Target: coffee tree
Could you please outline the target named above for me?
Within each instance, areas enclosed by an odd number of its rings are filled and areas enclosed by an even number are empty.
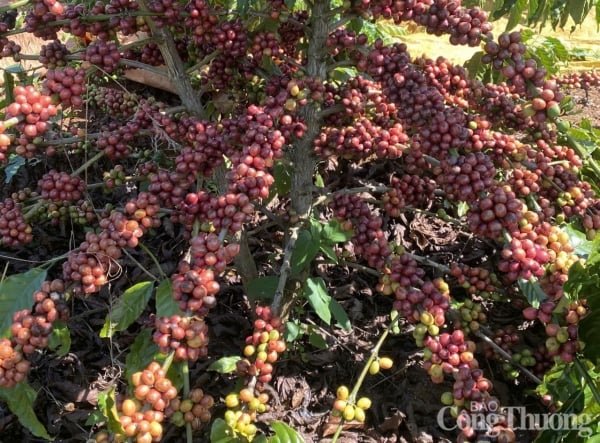
[[[573,127],[559,119],[567,101],[561,85],[573,83],[573,78],[551,78],[518,31],[494,33],[485,11],[448,0],[299,1],[117,0],[72,4],[51,0],[25,0],[1,7],[0,48],[3,59],[35,60],[40,66],[31,73],[13,67],[5,72],[0,147],[4,185],[0,207],[0,246],[8,262],[1,288],[0,395],[25,427],[38,437],[51,438],[33,411],[34,389],[27,383],[28,371],[50,353],[68,353],[72,310],[110,292],[112,304],[97,337],[115,339],[134,325],[141,327],[127,354],[121,356],[123,384],[99,394],[99,411],[88,424],[97,441],[162,441],[184,426],[187,442],[198,432],[214,441],[301,441],[299,434],[283,422],[261,425],[259,416],[269,410],[277,362],[294,339],[308,309],[325,325],[352,326],[343,306],[330,294],[327,282],[316,271],[316,263],[332,269],[345,267],[372,275],[374,290],[392,300],[389,325],[373,348],[358,379],[336,388],[331,415],[341,419],[333,440],[338,438],[344,421],[365,421],[372,401],[358,394],[365,377],[393,367],[392,359],[378,353],[389,333],[410,333],[423,353],[422,365],[433,383],[453,382],[452,390],[441,396],[459,427],[458,441],[492,438],[505,442],[517,441],[509,419],[501,414],[486,360],[499,363],[510,376],[537,390],[549,409],[595,417],[597,347],[588,339],[593,338],[596,303],[600,200],[596,195],[599,168],[587,141],[595,135],[591,129]],[[481,64],[494,73],[495,83],[484,83],[444,58],[413,57],[407,45],[390,37],[382,23],[398,25],[411,21],[452,44],[482,48]],[[242,288],[253,308],[252,330],[238,356],[217,359],[209,352],[210,314],[233,283]],[[479,254],[449,253],[450,260],[438,263],[400,235],[417,216],[458,232],[448,251],[478,246]],[[205,362],[209,370],[238,377],[235,389],[221,399],[211,395],[209,386],[191,386],[189,372]],[[65,239],[40,266],[23,269],[22,260],[40,248],[48,234]],[[505,306],[519,309],[523,315],[503,329],[488,319],[490,312]],[[14,40],[19,33],[44,39],[38,54],[26,54]],[[467,414],[477,406],[495,417],[485,426],[474,426]],[[162,240],[173,239],[176,267],[164,266]],[[535,346],[522,339],[527,330],[546,334]],[[135,69],[151,87],[141,88],[129,81]],[[265,260],[257,255],[257,241],[272,251]],[[554,432],[554,439],[572,436],[572,431]]]

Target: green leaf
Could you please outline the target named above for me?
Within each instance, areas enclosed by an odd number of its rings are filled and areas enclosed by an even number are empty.
[[[210,443],[235,443],[239,441],[234,435],[232,430],[222,418],[215,419],[211,428],[210,439]]]
[[[329,220],[328,225],[324,225],[321,231],[321,240],[325,241],[329,243],[342,243],[347,241],[351,239],[353,235],[353,232],[343,229],[342,225],[339,221],[335,220]]]
[[[65,321],[60,320],[55,320],[52,324],[52,333],[49,338],[49,348],[55,352],[56,352],[58,356],[64,356],[69,352],[71,344],[71,340],[70,331]]]
[[[512,8],[516,1],[517,0],[495,0],[492,10],[493,11],[490,17],[493,21],[497,20],[510,12]]]
[[[592,2],[588,0],[570,0],[567,8],[569,13],[575,24],[581,24],[589,12],[592,6]]]
[[[106,418],[103,413],[97,410],[95,410],[89,415],[85,423],[86,426],[92,426],[98,424],[104,423],[106,420]]]
[[[241,17],[242,18],[246,18],[248,12],[249,6],[249,0],[237,0],[236,2],[237,8],[236,8],[238,13]]]
[[[289,321],[287,322],[286,323],[286,328],[284,332],[284,338],[287,343],[290,343],[294,341],[301,335],[302,331],[302,330],[298,324],[290,321]]]
[[[548,298],[547,294],[543,290],[540,285],[537,279],[533,278],[526,280],[519,277],[518,285],[521,290],[531,305],[535,308],[539,308],[541,302]]]
[[[328,259],[337,264],[339,261],[336,253],[332,246],[331,246],[327,244],[321,244],[320,247],[321,252],[323,252]]]
[[[0,398],[5,402],[12,413],[16,415],[21,424],[37,437],[52,441],[55,440],[49,434],[37,417],[33,409],[33,404],[38,393],[29,385],[25,382],[21,382],[10,388],[0,388]]]
[[[560,39],[552,36],[547,36],[544,41],[544,45],[550,46],[552,51],[555,55],[560,61],[568,61],[570,57],[569,55],[569,51]]]
[[[98,406],[103,415],[106,417],[108,429],[113,433],[122,434],[124,433],[120,422],[116,405],[115,388],[111,387],[112,388],[98,394]]]
[[[301,435],[297,431],[286,424],[279,421],[275,421],[269,424],[275,433],[276,434],[269,438],[269,443],[303,443],[305,442]]]
[[[140,315],[146,307],[149,300],[152,294],[154,286],[153,282],[145,281],[136,284],[125,291],[114,306],[105,319],[105,323],[100,333],[100,337],[106,338],[112,337],[114,333],[126,330]]]
[[[457,206],[457,215],[459,218],[465,216],[467,213],[469,209],[469,204],[466,202],[460,201]]]
[[[172,295],[172,281],[167,278],[162,281],[157,287],[156,292],[156,315],[159,317],[169,317],[176,314],[183,314],[179,307],[179,305]]]
[[[0,284],[0,337],[6,337],[10,336],[10,329],[12,322],[13,314],[20,310],[27,309],[31,309],[33,302],[33,294],[40,289],[43,282],[46,278],[47,273],[46,269],[34,268],[24,273],[16,274],[6,277]]]
[[[465,69],[467,69],[469,75],[473,78],[478,78],[482,71],[485,70],[485,65],[480,61],[483,55],[483,51],[478,51],[472,55],[470,59],[465,62],[464,65]]]
[[[222,374],[228,374],[234,372],[236,369],[236,365],[239,360],[241,360],[241,356],[229,356],[227,357],[223,357],[218,360],[214,362],[209,366],[208,370],[215,371]]]
[[[317,173],[315,176],[315,186],[322,188],[326,187],[325,186],[323,178],[321,174]]]
[[[311,332],[308,337],[309,341],[309,342],[312,346],[321,350],[324,350],[328,348],[328,345],[324,338],[318,333],[316,332]]]
[[[384,21],[377,21],[375,24],[375,37],[382,38],[385,44],[391,44],[396,43],[402,40],[402,37],[407,35],[407,31],[404,27],[395,25],[395,24]],[[372,23],[367,22],[369,27]]]
[[[338,67],[331,71],[329,75],[332,80],[339,83],[345,83],[350,79],[355,77],[358,73],[357,68],[342,67]]]
[[[330,308],[331,298],[328,294],[324,280],[320,277],[308,278],[304,286],[304,294],[307,299],[317,314],[325,323],[329,325],[331,321],[331,313]]]
[[[574,253],[582,257],[588,257],[593,250],[593,242],[586,239],[586,234],[578,230],[571,224],[564,226],[563,231],[567,233],[569,236],[570,241],[574,248]]]
[[[515,26],[519,24],[523,16],[523,13],[527,5],[527,0],[517,0],[511,8],[506,27],[506,31],[512,30]]]
[[[583,350],[583,355],[587,358],[595,362],[600,362],[600,343],[598,343],[598,337],[600,337],[600,309],[600,304],[596,299],[593,304],[595,306],[590,306],[590,311],[584,318],[579,320],[578,327],[578,338],[586,344]],[[597,300],[599,297],[595,297]]]
[[[591,267],[582,265],[580,262],[576,262],[569,268],[569,277],[563,286],[565,296],[572,300],[576,300],[582,297],[586,297],[592,294],[598,293],[600,290],[600,276],[594,270],[590,271]]]
[[[291,272],[292,276],[298,276],[309,265],[319,252],[320,246],[320,232],[315,232],[314,225],[311,225],[311,230],[303,229],[299,232],[291,258]]]
[[[14,176],[18,171],[25,163],[25,158],[18,155],[11,156],[9,161],[5,167],[4,170],[6,176],[5,183],[10,183]]]
[[[275,162],[273,169],[273,174],[274,180],[272,188],[274,193],[281,196],[287,195],[291,189],[291,180],[292,174],[290,165],[287,165],[282,162]]]
[[[146,328],[139,333],[132,344],[126,358],[125,371],[126,378],[130,381],[133,374],[147,367],[148,364],[154,360],[159,351],[157,345],[152,339],[152,329]]]
[[[329,309],[335,319],[339,325],[341,327],[348,332],[351,328],[351,323],[344,309],[338,301],[333,298],[331,298],[329,305]]]
[[[247,293],[249,297],[253,300],[272,300],[277,289],[279,281],[279,277],[275,276],[262,276],[253,279],[248,283],[247,288]]]

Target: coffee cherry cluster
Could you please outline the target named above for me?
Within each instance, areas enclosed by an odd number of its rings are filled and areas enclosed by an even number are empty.
[[[5,133],[9,126],[6,122],[0,121],[0,163],[6,162],[8,158],[7,153],[12,142],[13,142],[12,138],[9,134]],[[13,119],[12,124],[13,125],[18,122]],[[33,148],[35,149],[35,145]]]
[[[75,288],[76,292],[88,294],[96,292],[107,282],[109,276],[118,272],[118,260],[122,255],[122,249],[126,247],[133,248],[137,246],[139,239],[144,233],[144,228],[135,220],[130,220],[123,214],[119,212],[113,212],[108,218],[104,218],[99,223],[101,231],[97,234],[93,232],[87,232],[85,239],[78,248],[70,252],[67,260],[63,265],[63,278],[67,281],[78,282]]]
[[[355,50],[357,46],[363,46],[368,42],[368,38],[364,33],[357,36],[355,32],[347,29],[341,29],[341,28],[333,31],[327,38],[326,45],[331,55],[335,56],[344,51],[348,53],[352,53]]]
[[[32,228],[25,220],[22,213],[20,204],[11,198],[7,198],[0,203],[0,244],[5,247],[16,248],[29,243],[33,240]]]
[[[119,421],[125,434],[116,434],[116,441],[122,441],[126,439],[133,439],[137,443],[145,443],[158,442],[162,440],[163,430],[162,423],[164,419],[164,413],[158,410],[145,408],[140,400],[126,398],[120,406]]]
[[[483,310],[482,304],[474,302],[471,299],[467,298],[460,304],[457,307],[459,317],[454,319],[453,326],[462,330],[467,334],[479,330],[481,324],[487,322],[487,316]]]
[[[107,2],[96,2],[92,10],[92,14],[107,14],[113,16],[106,22],[93,22],[91,26],[97,26],[98,32],[91,28],[91,33],[98,36],[100,40],[106,41],[113,36],[116,30],[125,35],[132,35],[141,30],[147,31],[146,25],[140,22],[135,15],[130,12],[136,12],[139,8],[137,1],[125,0],[111,0]],[[94,8],[98,8],[98,12],[94,12]],[[101,8],[105,8],[103,12]]]
[[[138,223],[139,227],[143,230],[147,230],[153,228],[157,228],[162,224],[159,215],[160,205],[157,197],[147,192],[140,192],[137,197],[127,202],[124,208],[124,213],[129,216],[129,219]]]
[[[485,55],[481,58],[483,63],[490,63],[494,69],[501,70],[502,74],[507,80],[509,91],[532,100],[518,112],[520,118],[525,120],[532,119],[533,123],[542,124],[548,119],[554,120],[561,112],[559,104],[564,97],[558,88],[557,81],[552,79],[545,80],[547,72],[544,67],[537,67],[537,63],[533,58],[525,59],[526,47],[522,42],[521,31],[505,32],[499,35],[497,43],[489,39],[484,46]]]
[[[483,36],[490,34],[492,28],[492,24],[488,22],[488,18],[486,13],[478,8],[465,9],[460,6],[460,2],[452,2],[444,0],[433,1],[428,8],[414,18],[416,22],[426,27],[427,32],[438,36],[446,33],[450,34],[450,43],[454,45],[461,45],[478,46]]]
[[[38,60],[46,69],[55,69],[60,67],[64,67],[67,63],[67,57],[70,53],[67,47],[59,40],[55,40],[41,47]]]
[[[456,418],[456,425],[462,430],[456,441],[460,443],[471,441],[478,441],[489,438],[490,434],[494,436],[495,441],[509,443],[514,443],[517,441],[515,431],[509,427],[512,423],[509,421],[508,414],[502,411],[499,400],[495,397],[484,391],[481,399],[470,403],[469,407],[454,414]],[[486,423],[493,423],[493,426],[476,426],[472,419],[472,414],[479,414]],[[470,385],[472,381],[468,381]],[[451,412],[455,411],[451,408]]]
[[[180,315],[174,315],[170,317],[158,317],[155,321],[155,326],[156,330],[153,336],[153,340],[158,346],[161,353],[166,354],[174,350],[174,359],[178,361],[189,361],[194,362],[199,358],[207,355],[208,351],[208,327],[202,318],[194,317],[183,317]]]
[[[484,377],[481,369],[462,366],[454,374],[455,381],[453,385],[453,395],[455,399],[455,404],[463,402],[468,405],[468,401],[476,402],[480,402],[489,396],[489,392],[492,388],[492,384],[491,381]]]
[[[281,51],[277,35],[273,32],[257,32],[253,38],[249,50],[254,60],[258,63],[262,63],[263,56],[276,58],[280,56]]]
[[[543,275],[545,271],[543,265],[548,262],[550,258],[545,248],[529,239],[520,240],[513,237],[501,252],[502,261],[499,262],[498,269],[502,272],[506,273],[505,278],[509,281],[513,282],[520,278],[528,279],[534,276],[538,277]]]
[[[35,147],[31,148],[29,146],[35,138],[42,135],[48,131],[49,127],[49,120],[53,117],[57,115],[58,111],[55,105],[53,105],[51,97],[42,94],[33,86],[16,86],[14,89],[14,101],[6,107],[6,118],[16,117],[21,121],[15,126],[20,134],[16,141],[19,146],[16,149],[16,153],[29,158],[34,155]]]
[[[397,291],[405,290],[411,287],[419,287],[423,282],[425,275],[425,271],[419,266],[415,259],[406,253],[401,253],[392,255],[388,265],[384,269],[378,285],[376,289],[385,295],[392,295]]]
[[[336,399],[334,402],[332,416],[340,416],[344,418],[344,420],[351,421],[355,421],[360,423],[364,423],[366,419],[366,411],[371,407],[372,403],[368,397],[361,397],[354,402],[349,397],[350,392],[346,386],[342,385],[337,388],[336,393]]]
[[[269,307],[258,306],[256,309],[257,318],[254,323],[254,333],[246,338],[246,345],[243,352],[246,359],[245,364],[238,365],[238,369],[242,369],[242,373],[253,377],[255,375],[260,383],[269,383],[272,378],[273,364],[286,349],[286,344],[282,337],[283,326],[279,317],[273,316]],[[255,360],[250,363],[250,359]]]
[[[559,362],[570,363],[574,361],[575,355],[580,349],[580,344],[578,340],[578,327],[576,323],[572,323],[567,326],[560,326],[555,323],[548,323],[545,328],[546,335],[548,337],[545,342],[545,346],[548,352],[548,356]]]
[[[466,291],[469,296],[477,295],[485,299],[491,299],[497,302],[500,298],[500,293],[501,283],[496,274],[492,273],[487,269],[479,267],[473,267],[460,263],[452,263],[450,266],[450,274],[456,279],[456,283]]]
[[[356,256],[364,258],[368,262],[369,266],[379,269],[383,269],[387,259],[392,253],[392,249],[382,229],[383,224],[383,220],[381,216],[375,214],[368,204],[360,195],[336,194],[330,204],[338,221],[349,231],[354,227],[354,234],[351,240]]]
[[[4,36],[0,36],[0,58],[4,58],[13,57],[21,52],[21,47],[20,45]]]
[[[214,14],[209,4],[206,0],[193,0],[188,3],[186,7],[187,14],[183,20],[183,23],[185,27],[192,30],[192,37],[195,44],[199,47],[203,47],[209,43],[214,29],[219,21],[218,16]],[[207,48],[207,54],[209,51]]]
[[[370,364],[368,370],[369,374],[374,375],[378,374],[382,370],[386,370],[390,369],[393,365],[393,360],[389,357],[381,357],[377,356]]]
[[[13,314],[13,322],[11,328],[11,332],[14,342],[21,347],[23,354],[32,354],[39,349],[44,349],[48,347],[49,336],[52,331],[52,324],[44,314],[32,315],[31,311],[26,309],[18,311]],[[48,302],[46,304],[50,310],[55,310],[53,301],[47,298]]]
[[[510,232],[516,231],[518,224],[522,217],[523,208],[523,204],[516,196],[509,186],[505,186],[495,185],[487,191],[485,196],[479,200],[473,201],[467,213],[467,219],[470,229],[475,233],[484,237],[496,240],[501,239],[504,228]]]
[[[40,194],[43,199],[55,202],[75,202],[81,199],[86,189],[86,184],[79,176],[71,176],[64,172],[59,172],[55,170],[51,170],[42,177],[38,182],[38,186],[41,190]]]
[[[65,109],[72,106],[77,107],[81,107],[83,103],[82,96],[86,89],[85,80],[86,71],[82,68],[69,67],[64,68],[48,69],[46,72],[44,81],[42,85],[44,93],[51,95],[56,95]]]
[[[235,168],[227,177],[230,183],[229,192],[246,194],[250,200],[263,199],[269,197],[269,188],[275,179],[267,172],[273,165],[275,160],[282,158],[283,150],[286,140],[281,131],[277,129],[270,129],[276,126],[274,119],[268,108],[251,105],[248,109],[246,117],[238,122],[238,129],[241,135],[240,140],[243,147],[242,152],[232,152],[232,162]]]
[[[445,314],[450,305],[450,298],[448,290],[448,285],[441,279],[436,279],[433,281],[426,281],[421,284],[419,288],[399,286],[395,292],[395,300],[392,308],[398,311],[411,323],[415,324],[420,322],[424,324],[428,327],[432,325],[439,327],[445,324],[446,319]],[[423,322],[423,316],[427,314],[427,322]]]
[[[225,398],[225,403],[228,408],[225,414],[225,420],[234,433],[239,434],[251,441],[258,430],[254,423],[258,414],[268,410],[269,395],[264,391],[264,385],[272,380],[273,365],[286,349],[286,345],[282,338],[282,334],[284,326],[279,318],[272,314],[270,307],[257,306],[256,311],[257,318],[254,323],[254,333],[246,338],[246,345],[243,351],[245,357],[236,363],[237,374],[243,379],[245,387],[239,391],[228,394]],[[256,383],[250,382],[256,379]]]
[[[442,172],[437,176],[437,181],[441,186],[448,198],[454,201],[459,201],[472,202],[478,200],[480,194],[493,186],[496,170],[490,157],[480,152],[457,156],[451,156],[441,162]]]
[[[196,388],[189,391],[188,397],[182,400],[178,398],[172,399],[165,411],[165,416],[170,418],[170,421],[177,426],[183,426],[187,423],[190,423],[193,430],[197,430],[211,421],[211,409],[214,405],[214,401],[213,397],[207,394],[201,388]]]
[[[219,236],[213,233],[207,233],[201,232],[190,240],[190,247],[192,266],[196,268],[206,268],[213,269],[216,273],[221,273],[225,271],[227,264],[231,263],[237,254],[239,253],[240,247],[238,243],[232,243],[225,245],[219,238]]]
[[[85,226],[89,226],[91,222],[97,220],[96,211],[91,201],[86,199],[82,199],[75,204],[69,206],[69,218],[75,223],[79,225]]]
[[[573,72],[562,75],[559,77],[554,76],[553,79],[561,86],[568,88],[576,88],[589,89],[592,87],[600,85],[600,73],[593,71],[585,71],[581,72]]]
[[[103,178],[104,186],[103,191],[108,194],[112,192],[116,188],[120,187],[125,183],[126,179],[126,174],[123,165],[116,165],[112,170],[103,172]]]
[[[115,130],[104,130],[96,141],[96,145],[99,149],[103,150],[108,158],[115,160],[123,159],[128,157],[131,151],[130,148],[130,144],[139,136],[140,126],[138,122],[134,120],[130,120],[125,124],[120,126]]]
[[[13,346],[10,340],[6,338],[0,338],[0,387],[9,388],[20,382],[25,380],[30,368],[30,362],[26,359],[25,359],[21,350]]]
[[[395,176],[391,178],[390,190],[383,194],[381,198],[386,213],[395,218],[399,217],[403,210],[407,207],[422,208],[432,200],[435,187],[435,182],[426,177],[415,175],[405,174],[400,178]]]
[[[118,63],[121,57],[117,46],[115,42],[107,42],[100,40],[96,40],[87,46],[81,58],[100,69],[99,75],[103,76],[104,75],[113,73],[118,67]]]
[[[57,39],[57,27],[48,25],[48,23],[55,21],[62,15],[65,9],[63,4],[55,0],[35,0],[32,4],[30,9],[25,16],[25,30],[37,37],[48,40],[49,39]]]
[[[138,105],[140,98],[137,94],[113,88],[91,85],[88,89],[87,95],[90,102],[106,111],[111,115],[117,117],[130,117],[134,115]]]
[[[244,192],[230,192],[220,196],[215,196],[205,191],[194,193],[188,193],[185,197],[185,201],[178,205],[181,213],[178,219],[189,231],[197,219],[210,226],[213,230],[220,232],[225,229],[232,233],[238,232],[254,211],[254,205],[250,202],[250,198]],[[237,252],[231,246],[229,250],[220,251],[218,259],[219,265],[214,264],[210,266],[218,266],[214,269],[222,269]],[[196,240],[199,253],[198,259],[202,258],[200,243],[206,241],[205,236]],[[265,186],[265,183],[256,181],[252,183]],[[232,178],[231,170],[227,177]],[[208,252],[216,253],[216,249]],[[239,166],[235,170],[240,170]]]
[[[421,131],[413,135],[411,143],[411,148],[420,150],[424,154],[443,160],[449,157],[451,149],[458,149],[468,147],[470,133],[466,127],[467,125],[466,117],[463,111],[458,108],[450,108],[448,107],[441,110],[432,116],[423,123]],[[436,97],[444,99],[434,87],[428,87]],[[477,163],[473,158],[469,158],[469,162],[473,165]],[[481,157],[475,159],[485,161],[485,158]]]
[[[250,389],[244,388],[237,393],[231,393],[226,396],[224,400],[225,404],[228,408],[224,415],[225,421],[232,431],[236,434],[249,441],[253,440],[258,431],[257,427],[254,423],[258,415],[267,411],[268,407],[269,396],[265,392],[255,393]]]
[[[164,412],[171,400],[176,398],[178,394],[177,390],[166,376],[165,370],[156,362],[151,362],[146,369],[137,372],[132,375],[132,383],[134,387],[134,394],[135,398],[144,404],[149,406],[156,411]]]
[[[478,364],[474,357],[474,353],[476,349],[476,344],[469,340],[465,340],[465,335],[462,330],[456,329],[452,333],[444,332],[435,337],[430,335],[425,336],[423,341],[424,351],[424,360],[423,367],[428,373],[434,383],[441,383],[444,379],[444,374],[449,374],[454,373],[456,369],[468,370],[477,368]],[[454,397],[460,399],[461,397]]]
[[[16,24],[18,13],[17,9],[13,9],[0,13],[0,33],[4,33],[15,28]]]
[[[348,159],[358,160],[366,158],[374,154],[380,158],[396,158],[400,156],[405,148],[408,141],[408,135],[404,132],[400,123],[396,123],[388,128],[378,126],[369,119],[365,118],[357,121],[350,126],[342,128],[330,128],[327,134],[318,139],[315,144],[315,149],[318,154],[327,157],[334,153]]]
[[[192,268],[187,261],[181,261],[178,268],[178,272],[171,277],[173,286],[173,298],[178,302],[180,310],[184,312],[191,312],[200,317],[204,317],[210,309],[216,306],[217,301],[216,296],[220,288],[220,284],[215,280],[216,276],[214,271],[210,269]]]

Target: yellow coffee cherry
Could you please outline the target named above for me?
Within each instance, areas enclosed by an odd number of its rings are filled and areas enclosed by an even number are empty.
[[[346,386],[343,385],[338,387],[336,394],[337,399],[343,400],[347,400],[347,399],[349,395],[349,390],[347,386]]]
[[[356,403],[356,406],[361,409],[366,410],[370,408],[372,404],[372,402],[369,398],[365,397],[360,397]]]
[[[366,417],[365,410],[357,406],[354,412],[355,412],[354,419],[355,420],[362,423],[365,421]]]
[[[387,357],[383,357],[379,359],[379,364],[381,369],[385,370],[390,369],[393,365],[393,361],[391,358]]]
[[[376,360],[372,362],[369,367],[369,373],[372,375],[379,373],[380,369],[380,365],[379,361]]]
[[[345,408],[343,412],[343,418],[346,420],[350,421],[354,419],[355,415],[355,409],[354,405],[352,405],[348,404]]]
[[[228,408],[235,408],[240,405],[239,404],[239,398],[237,394],[236,393],[232,393],[227,395],[225,399],[225,403]]]

